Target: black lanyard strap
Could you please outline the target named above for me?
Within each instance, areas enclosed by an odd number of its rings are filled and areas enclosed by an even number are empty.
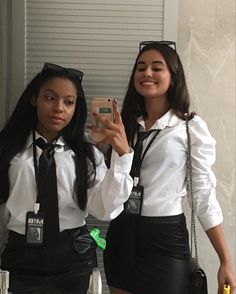
[[[131,173],[130,173],[133,178],[135,177],[139,178],[141,166],[145,156],[150,148],[152,144],[156,138],[160,131],[161,130],[152,130],[148,132],[137,132],[137,141],[134,147],[134,158],[131,170]],[[155,132],[154,136],[151,139],[149,143],[145,149],[142,156],[142,148],[143,140],[149,136],[152,132]]]
[[[141,165],[142,163],[144,158],[147,152],[158,135],[160,131],[159,129],[157,130],[155,130],[155,134],[154,135],[151,139],[149,143],[145,149],[141,158]]]
[[[36,138],[35,131],[33,131],[33,160],[34,164],[35,178],[36,185],[37,191],[37,196],[38,194],[38,166],[37,161],[36,150],[36,146],[35,141],[36,143]]]

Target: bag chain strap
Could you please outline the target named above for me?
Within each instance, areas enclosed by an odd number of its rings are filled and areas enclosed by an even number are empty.
[[[196,264],[198,265],[198,256],[197,243],[196,224],[195,213],[193,197],[193,190],[192,171],[191,151],[191,139],[189,129],[189,124],[188,122],[189,118],[189,114],[187,113],[184,115],[185,119],[186,126],[187,140],[187,189],[189,196],[190,194],[191,206],[191,256],[195,259]],[[193,244],[194,246],[195,253],[194,258],[193,256]]]

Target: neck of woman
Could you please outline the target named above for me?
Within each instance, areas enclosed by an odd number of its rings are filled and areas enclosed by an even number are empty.
[[[167,103],[167,99],[146,99],[146,110],[147,114],[144,118],[146,129],[146,130],[150,129],[157,119],[161,118],[165,113],[169,111],[170,107],[168,101]]]

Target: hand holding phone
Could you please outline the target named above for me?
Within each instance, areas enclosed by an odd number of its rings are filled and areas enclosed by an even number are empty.
[[[130,148],[127,139],[124,126],[122,120],[117,103],[116,99],[106,98],[94,98],[92,101],[92,113],[93,113],[92,117],[91,140],[96,143],[110,144],[117,153],[121,156],[125,154],[130,152]]]
[[[104,128],[105,127],[104,125],[99,119],[96,115],[97,114],[101,115],[107,118],[111,121],[114,122],[114,118],[113,99],[106,97],[102,98],[93,98],[92,103],[91,112],[92,110],[92,127],[100,128]],[[98,143],[105,139],[105,134],[94,132],[92,129],[91,134],[91,138],[93,142]]]

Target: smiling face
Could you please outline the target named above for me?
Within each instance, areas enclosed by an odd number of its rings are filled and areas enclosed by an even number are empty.
[[[171,75],[168,68],[166,63],[162,55],[156,50],[152,49],[144,52],[139,58],[137,62],[136,70],[134,76],[134,84],[135,88],[138,93],[146,98],[151,99],[160,97],[167,98],[167,92],[169,88],[171,81]]]
[[[74,114],[76,104],[77,96],[77,92],[75,87],[73,83],[68,79],[57,77],[58,78],[53,78],[44,83],[40,89],[38,96],[32,99],[32,104],[36,106],[37,112],[37,124],[36,129],[39,134],[46,138],[48,142],[51,142],[57,138],[60,131],[66,127],[70,122]]]

